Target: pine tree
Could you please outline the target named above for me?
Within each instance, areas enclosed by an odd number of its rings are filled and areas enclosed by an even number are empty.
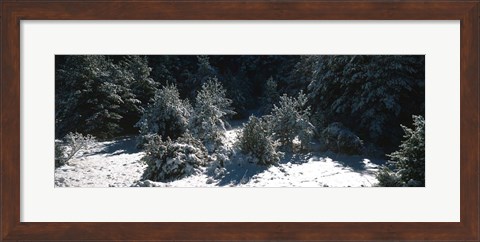
[[[307,76],[312,74],[312,79],[308,87],[308,94],[309,102],[316,113],[321,113],[325,123],[340,122],[357,134],[374,143],[385,148],[391,148],[400,142],[399,138],[401,134],[400,123],[406,122],[411,115],[424,112],[424,56],[365,56],[357,55],[355,56],[315,56],[313,60],[309,60],[315,67],[315,72],[307,71]]]
[[[157,87],[175,83],[177,85],[181,84],[176,77],[176,73],[181,73],[181,69],[188,69],[187,66],[180,66],[180,60],[179,56],[161,55],[154,55],[152,56],[148,56],[147,61],[148,61],[147,65],[151,68],[150,72],[150,76],[153,80]]]
[[[242,118],[248,115],[247,109],[252,106],[254,98],[251,92],[251,87],[249,82],[246,77],[244,72],[241,69],[237,75],[232,74],[231,72],[227,72],[224,76],[223,81],[224,79],[224,85],[227,91],[227,95],[232,98],[232,106],[235,112],[237,118]]]
[[[376,186],[387,187],[400,187],[405,186],[405,184],[401,179],[397,173],[392,171],[389,167],[384,165],[383,167],[382,165],[376,175],[376,179],[378,180],[378,184],[376,184]]]
[[[256,163],[263,165],[270,165],[278,163],[283,154],[277,150],[279,143],[274,140],[272,133],[269,126],[269,122],[261,118],[258,118],[254,116],[250,116],[249,121],[245,124],[241,135],[239,138],[239,145],[241,149],[244,153],[248,154],[254,157]]]
[[[425,186],[425,121],[423,116],[417,116],[413,115],[413,129],[402,125],[401,126],[404,131],[404,139],[400,145],[398,150],[388,155],[391,159],[386,165],[382,166],[376,176],[380,186]]]
[[[190,124],[190,130],[195,137],[203,141],[209,151],[212,151],[220,145],[223,137],[226,130],[225,127],[229,123],[226,123],[226,119],[235,113],[231,107],[232,101],[226,97],[226,91],[216,78],[208,80],[203,84],[201,90],[197,93],[194,111]]]
[[[263,113],[268,113],[272,111],[274,105],[277,104],[280,98],[280,95],[278,91],[277,83],[271,76],[266,82],[265,84],[264,93],[261,99]]]
[[[131,91],[135,96],[141,103],[143,105],[147,105],[151,101],[155,94],[159,86],[151,77],[151,73],[152,69],[148,65],[148,60],[146,56],[141,56],[133,55],[131,56],[126,56],[120,63],[120,68],[126,73],[123,75],[128,76],[130,83],[128,83],[131,89]]]
[[[313,55],[305,55],[300,57],[300,58],[293,68],[290,73],[290,78],[291,80],[288,86],[289,89],[302,89],[308,85],[314,78],[316,76],[319,69],[319,60],[320,60],[319,56]]]
[[[140,128],[139,147],[146,143],[154,135],[159,135],[164,138],[168,138],[174,140],[186,133],[190,116],[192,114],[192,110],[191,106],[187,100],[182,100],[175,85],[171,85],[161,88],[163,89],[158,90],[152,102],[145,111],[143,115],[136,125],[136,126]]]
[[[280,97],[280,101],[278,105],[274,105],[270,118],[270,122],[275,139],[278,139],[283,147],[288,149],[292,148],[293,142],[295,138],[298,138],[301,143],[301,148],[305,148],[308,147],[310,140],[313,136],[314,132],[314,126],[309,122],[310,111],[310,107],[306,107],[307,98],[301,91],[297,98],[289,97],[285,94]]]
[[[210,64],[209,57],[207,56],[197,56],[198,62],[198,68],[196,74],[196,78],[198,83],[202,84],[206,82],[210,79],[216,76],[218,76],[218,71]]]
[[[77,132],[94,135],[100,138],[111,137],[121,132],[121,128],[119,124],[122,118],[121,111],[121,107],[125,101],[122,98],[122,88],[118,81],[118,70],[111,60],[104,56],[96,55],[79,56],[67,56],[61,67],[57,69],[56,76],[56,137],[62,137],[69,132]]]
[[[424,186],[425,182],[425,119],[421,116],[413,116],[413,122],[414,128],[412,129],[402,125],[402,127],[405,133],[404,139],[399,147],[400,149],[389,155],[392,163],[395,167],[402,181],[409,185],[416,186]]]
[[[120,127],[122,131],[122,134],[127,133],[132,134],[138,132],[134,127],[135,123],[139,120],[144,110],[144,104],[142,101],[147,94],[143,92],[138,92],[137,85],[138,82],[142,82],[149,79],[147,76],[142,76],[140,73],[142,72],[141,67],[141,58],[137,56],[127,56],[117,65],[113,65],[112,79],[117,85],[118,90],[117,92],[122,101],[120,105],[119,114],[123,117],[120,121]],[[148,70],[148,66],[144,66],[142,67]],[[153,83],[147,83],[143,85],[145,86]]]
[[[189,73],[189,77],[187,79],[186,88],[188,88],[189,92],[188,96],[193,100],[198,90],[210,79],[215,78],[218,80],[219,75],[217,69],[211,65],[208,56],[197,56],[197,68],[194,74]]]

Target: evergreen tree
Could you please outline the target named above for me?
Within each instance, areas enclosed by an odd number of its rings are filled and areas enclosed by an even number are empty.
[[[278,91],[277,83],[271,76],[266,82],[265,84],[264,93],[261,99],[263,113],[268,113],[272,111],[274,105],[277,104],[280,98],[280,95]]]
[[[301,148],[306,148],[314,134],[314,126],[309,121],[310,111],[310,107],[306,107],[307,98],[301,91],[297,98],[288,97],[286,94],[280,97],[280,101],[277,107],[275,104],[269,121],[274,135],[274,138],[279,140],[283,148],[292,148],[293,142],[295,138],[298,138],[301,143]]]
[[[321,113],[325,123],[341,122],[357,134],[385,148],[391,148],[398,144],[401,131],[399,124],[406,121],[412,114],[424,113],[424,56],[365,56],[357,55],[355,56],[316,56],[309,60],[317,70],[313,72],[307,71],[308,75],[312,74],[312,79],[308,87],[309,102],[317,113]]]
[[[269,122],[261,118],[258,118],[254,116],[250,116],[248,123],[244,125],[244,127],[241,135],[239,138],[239,145],[241,149],[244,153],[248,154],[254,157],[256,163],[263,165],[269,165],[278,163],[283,154],[276,149],[280,144],[273,139],[272,134],[269,126]]]
[[[210,63],[208,56],[197,56],[197,69],[194,74],[188,73],[190,75],[187,79],[186,87],[189,91],[188,96],[192,99],[194,99],[195,95],[200,88],[210,79],[215,78],[218,80],[218,73],[217,69],[213,67]]]
[[[223,78],[225,87],[227,91],[227,96],[231,97],[232,101],[232,107],[236,113],[236,117],[241,118],[246,117],[248,114],[247,109],[252,106],[253,102],[253,97],[251,93],[251,89],[250,84],[246,78],[243,71],[239,71],[237,75],[232,74],[231,72],[227,72]]]
[[[146,56],[138,56],[135,55],[131,56],[126,56],[120,63],[120,68],[125,71],[124,76],[127,76],[130,82],[128,83],[134,96],[140,101],[142,105],[147,105],[151,101],[155,94],[159,86],[159,84],[152,79],[150,75],[152,69],[148,65],[148,61]]]
[[[291,78],[294,83],[291,84],[294,86],[302,86],[302,88],[309,84],[314,78],[315,74],[316,75],[319,68],[319,60],[320,60],[319,56],[313,55],[305,55],[300,57],[298,61],[293,68],[290,74]]]
[[[301,91],[306,91],[305,87],[307,86],[303,83],[297,77],[292,75],[292,71],[293,71],[301,56],[293,55],[272,55],[268,56],[266,64],[267,65],[271,66],[271,73],[267,77],[271,76],[277,83],[277,89],[280,93],[290,95],[288,96],[293,96],[297,95]]]
[[[158,90],[152,102],[148,107],[141,118],[136,125],[136,126],[140,128],[139,146],[141,146],[149,141],[150,138],[155,135],[159,135],[164,138],[168,138],[174,140],[183,135],[187,131],[189,119],[192,112],[192,109],[188,101],[181,99],[177,89],[175,85],[170,85],[162,88],[163,89]]]
[[[180,67],[178,62],[180,61],[177,56],[161,55],[156,55],[154,56],[148,56],[147,61],[148,61],[147,65],[151,68],[150,72],[150,76],[154,81],[156,86],[164,86],[170,84],[174,84],[174,83],[178,85],[180,83],[176,83],[175,73],[180,72]],[[182,67],[186,69],[186,66]]]
[[[196,74],[196,78],[198,83],[202,84],[204,83],[210,79],[216,76],[218,76],[218,72],[217,71],[210,63],[209,58],[208,56],[197,56],[198,62],[198,68]]]
[[[414,184],[420,186],[424,186],[425,182],[425,119],[421,116],[413,116],[413,121],[414,129],[401,125],[405,133],[404,138],[398,150],[389,155],[391,159],[392,164],[394,164],[402,180],[407,184]]]
[[[112,62],[112,61],[104,56],[96,55],[78,56],[67,56],[61,66],[56,73],[56,137],[62,137],[69,132],[78,132],[95,135],[100,138],[111,137],[121,132],[119,123],[122,118],[121,111],[121,105],[126,101],[122,99],[122,88],[118,78],[118,69]]]
[[[148,65],[152,68],[151,75],[152,79],[160,86],[163,86],[175,84],[180,92],[181,97],[190,97],[192,92],[191,87],[191,83],[187,83],[193,79],[193,75],[197,69],[197,63],[198,61],[196,56],[180,55],[155,55],[153,56],[148,56]]]
[[[387,164],[387,166],[383,166],[377,175],[377,178],[380,186],[425,186],[425,121],[423,116],[413,116],[413,129],[405,126],[401,126],[405,133],[404,135],[404,139],[400,145],[398,150],[388,155],[391,159]]]
[[[387,187],[400,187],[405,186],[405,184],[401,179],[398,174],[394,172],[387,166],[381,166],[379,170],[376,175],[376,179],[378,180],[378,184],[376,184],[376,186]]]
[[[202,86],[202,89],[197,93],[194,109],[194,114],[192,117],[190,124],[190,129],[195,137],[196,137],[203,141],[209,151],[212,151],[220,145],[223,137],[226,130],[225,127],[229,123],[226,123],[226,119],[235,113],[231,107],[232,101],[226,97],[226,91],[216,78],[207,80]]]
[[[140,74],[142,70],[140,65],[141,59],[137,56],[128,56],[117,65],[113,65],[112,79],[117,84],[118,90],[117,92],[122,101],[120,105],[119,114],[123,117],[120,121],[120,127],[122,131],[122,135],[126,133],[131,134],[138,132],[134,127],[135,123],[139,120],[144,110],[144,103],[141,103],[147,93],[142,92],[138,92],[138,82],[143,82],[145,77]],[[148,72],[148,66],[142,66],[146,68]],[[150,83],[142,85],[146,86],[150,84]],[[147,81],[148,77],[146,77]]]

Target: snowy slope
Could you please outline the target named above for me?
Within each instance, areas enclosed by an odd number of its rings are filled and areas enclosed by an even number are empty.
[[[134,181],[140,179],[145,167],[140,161],[144,154],[135,148],[135,138],[126,138],[115,141],[99,142],[90,150],[78,153],[73,159],[69,161],[69,165],[61,166],[55,170],[55,187],[127,187],[132,185]]]
[[[92,149],[79,154],[70,161],[70,165],[57,168],[55,172],[55,185],[59,187],[118,187],[141,186],[170,187],[266,187],[369,187],[377,182],[374,174],[383,160],[371,160],[358,156],[337,155],[333,153],[324,153],[316,151],[300,154],[285,154],[279,165],[268,167],[261,166],[248,162],[248,157],[237,151],[232,156],[230,160],[225,166],[222,176],[215,176],[209,168],[203,168],[194,175],[178,180],[166,183],[147,181],[139,181],[145,168],[140,159],[145,154],[135,148],[135,138],[126,138],[115,141],[100,142]],[[237,127],[227,131],[225,145],[232,147],[236,141],[241,129]]]

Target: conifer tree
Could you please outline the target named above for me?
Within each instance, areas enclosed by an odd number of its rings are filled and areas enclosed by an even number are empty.
[[[119,74],[118,69],[108,57],[97,55],[91,55],[85,56],[78,55],[74,56],[66,56],[64,64],[56,71],[56,136],[61,137],[70,132],[77,132],[94,135],[100,138],[111,137],[121,132],[121,128],[119,124],[122,117],[121,107],[126,100],[122,99],[123,89],[118,77]]]
[[[254,116],[250,116],[249,121],[245,124],[241,135],[239,138],[239,144],[242,151],[247,154],[251,155],[254,159],[256,163],[263,165],[268,165],[277,164],[283,155],[281,152],[277,151],[279,143],[274,140],[271,130],[269,126],[269,122],[262,118],[258,118]]]
[[[377,174],[377,178],[380,186],[425,186],[425,121],[423,116],[417,116],[413,115],[413,128],[409,128],[405,126],[401,126],[404,131],[404,139],[400,145],[398,150],[388,155],[391,159],[386,166],[383,166]]]
[[[188,73],[186,87],[189,91],[188,95],[191,100],[195,100],[195,96],[198,91],[202,87],[204,83],[213,78],[215,78],[218,80],[219,75],[217,69],[210,64],[209,56],[197,56],[197,70],[193,73]]]
[[[279,105],[274,105],[270,120],[271,126],[275,139],[278,139],[283,147],[288,149],[292,148],[293,140],[297,137],[301,143],[301,147],[304,148],[308,147],[310,140],[313,136],[314,132],[314,126],[309,122],[310,111],[310,107],[306,107],[307,98],[301,91],[297,98],[290,97],[285,94],[280,97]]]
[[[120,91],[120,95],[123,101],[121,114],[123,117],[121,122],[121,126],[123,130],[129,133],[135,133],[139,131],[133,127],[142,115],[145,109],[152,100],[159,85],[150,77],[151,68],[148,65],[148,61],[146,57],[133,55],[134,56],[125,56],[120,62],[117,69]]]
[[[158,90],[152,102],[145,111],[143,115],[136,125],[140,130],[139,146],[141,146],[149,141],[150,138],[154,135],[158,135],[166,139],[168,138],[174,140],[183,135],[187,131],[189,119],[192,112],[192,108],[187,100],[182,100],[175,85],[170,85],[162,88],[163,89]]]
[[[146,56],[141,56],[134,55],[130,56],[126,56],[120,63],[120,68],[126,73],[123,75],[128,76],[130,82],[128,83],[132,92],[142,105],[147,105],[151,101],[155,94],[155,93],[159,86],[150,76],[152,68],[148,67],[148,61]]]
[[[392,164],[394,164],[400,177],[406,184],[424,186],[425,182],[425,119],[421,116],[413,116],[413,122],[414,128],[412,129],[402,125],[402,128],[405,133],[404,138],[398,150],[389,155],[391,159]]]
[[[157,87],[175,83],[176,85],[180,86],[181,80],[177,79],[176,73],[181,73],[182,69],[187,69],[189,68],[185,65],[182,66],[181,59],[183,59],[178,56],[166,55],[155,55],[151,56],[148,56],[147,61],[148,59],[148,65],[151,69],[150,72],[150,76],[153,80],[157,86]]]
[[[248,115],[247,109],[252,106],[254,98],[251,92],[251,87],[249,82],[246,77],[244,72],[241,70],[235,75],[229,72],[225,74],[223,79],[224,81],[224,85],[227,91],[227,95],[232,98],[232,107],[236,113],[236,117],[242,118]]]
[[[236,113],[231,108],[232,100],[226,97],[226,91],[216,78],[207,80],[203,85],[201,89],[198,93],[195,100],[194,112],[190,124],[190,129],[193,135],[203,141],[209,151],[212,151],[220,145],[226,129],[225,128],[228,123],[226,123],[227,118]]]
[[[401,132],[400,124],[408,121],[411,115],[424,113],[424,56],[376,56],[356,55],[354,56],[316,56],[308,59],[316,68],[314,72],[307,71],[312,78],[308,86],[308,94],[309,102],[316,113],[322,114],[325,123],[341,122],[348,128],[358,135],[385,148],[393,148],[400,142]]]
[[[265,86],[264,93],[261,99],[261,100],[263,107],[262,106],[263,113],[268,113],[272,111],[274,105],[277,104],[280,98],[280,95],[278,91],[277,82],[271,77],[266,81]]]

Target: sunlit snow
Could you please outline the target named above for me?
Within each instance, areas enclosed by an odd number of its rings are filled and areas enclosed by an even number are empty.
[[[133,186],[158,187],[370,187],[376,183],[375,173],[378,169],[378,165],[383,164],[383,160],[372,160],[359,156],[352,156],[340,155],[329,152],[321,152],[313,146],[312,151],[303,153],[287,153],[278,165],[268,167],[250,163],[248,157],[238,151],[233,154],[221,175],[215,175],[207,168],[203,168],[195,174],[176,181],[166,182],[140,181],[146,166],[141,160],[144,154],[135,147],[136,137],[128,137],[113,141],[99,142],[92,148],[76,155],[67,165],[59,167],[55,170],[55,187],[129,187]],[[226,132],[225,145],[233,147],[242,128],[232,128]]]

